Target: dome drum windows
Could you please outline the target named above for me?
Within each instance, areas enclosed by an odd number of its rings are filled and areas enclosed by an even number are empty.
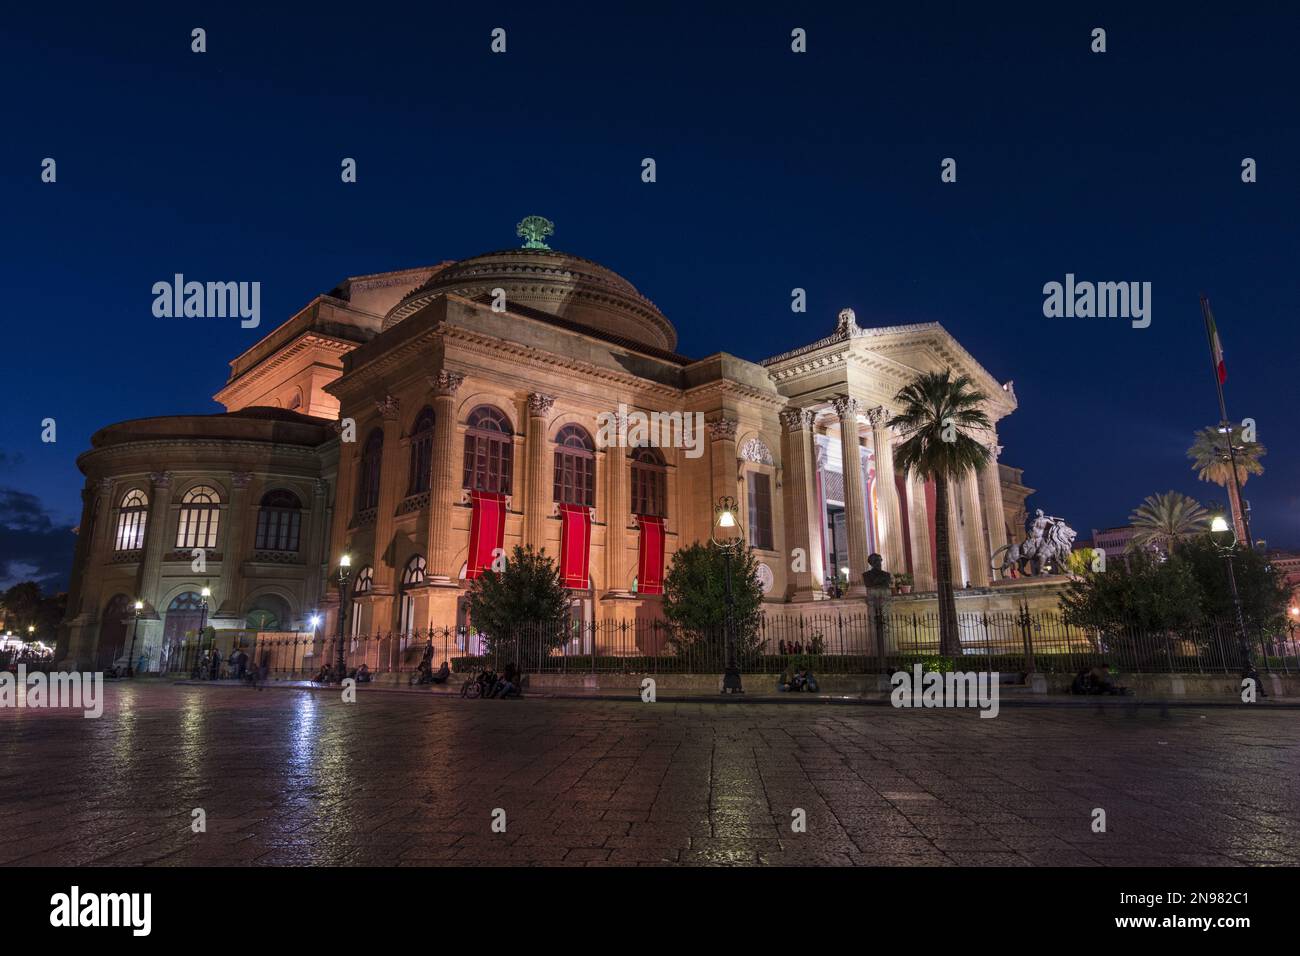
[[[198,548],[213,549],[217,546],[217,536],[220,517],[221,499],[216,489],[206,485],[198,485],[186,492],[182,500],[177,530],[176,548],[187,550]]]
[[[133,489],[124,496],[120,504],[114,543],[114,552],[129,552],[144,549],[145,533],[149,503],[147,495],[139,489]]]
[[[467,419],[464,449],[462,484],[465,489],[511,495],[513,453],[513,431],[505,414],[490,406],[479,406],[472,411]]]
[[[595,461],[594,444],[589,434],[580,426],[570,425],[565,427],[557,434],[554,461],[553,498],[558,503],[594,507]]]

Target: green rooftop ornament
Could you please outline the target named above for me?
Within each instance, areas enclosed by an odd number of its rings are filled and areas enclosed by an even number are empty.
[[[540,216],[526,216],[517,226],[517,236],[525,239],[522,248],[533,249],[551,249],[543,240],[554,233],[554,224],[549,220]]]

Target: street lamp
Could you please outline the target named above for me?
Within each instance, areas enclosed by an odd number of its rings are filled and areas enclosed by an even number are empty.
[[[345,553],[339,559],[338,577],[339,599],[340,603],[337,652],[337,678],[340,682],[344,679],[345,673],[344,639],[346,622],[348,611],[347,587],[351,571],[351,559],[349,554]]]
[[[1237,542],[1236,532],[1223,514],[1217,514],[1212,517],[1210,528],[1210,535],[1213,545],[1225,561],[1237,626],[1243,678],[1250,678],[1259,686],[1258,675],[1252,660],[1252,654],[1244,623],[1244,617],[1233,564],[1233,556]]]
[[[731,573],[731,560],[733,552],[738,556],[745,548],[744,537],[738,529],[735,498],[723,495],[715,508],[715,528],[723,530],[720,536],[716,531],[711,537],[712,544],[721,550],[724,562],[726,663],[724,672],[722,693],[744,693],[737,660],[734,627],[735,605]]]
[[[200,626],[196,635],[195,656],[191,679],[201,679],[201,671],[202,665],[201,654],[211,591],[207,585],[201,589],[200,598]]]
[[[130,679],[134,677],[134,672],[133,668],[134,660],[134,649],[138,632],[138,624],[144,605],[142,600],[138,599],[134,603],[133,607],[134,613],[134,619],[130,649],[128,654],[127,675]]]

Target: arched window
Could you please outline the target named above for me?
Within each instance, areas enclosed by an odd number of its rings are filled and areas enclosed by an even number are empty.
[[[176,542],[176,547],[180,549],[204,548],[209,549],[216,547],[221,502],[219,494],[213,487],[201,485],[189,490],[182,499]]]
[[[595,465],[594,444],[586,430],[576,425],[568,425],[561,429],[556,438],[556,447],[554,463],[554,498],[556,502],[594,507],[594,477]]]
[[[301,501],[293,492],[283,489],[278,489],[266,493],[261,499],[256,530],[255,549],[261,551],[269,551],[295,553],[299,552],[301,508]]]
[[[639,447],[631,450],[629,456],[631,460],[631,492],[632,514],[666,517],[667,494],[666,467],[663,456],[657,449],[650,447]]]
[[[468,416],[464,450],[463,487],[472,490],[511,494],[513,433],[508,420],[502,412],[489,406],[479,406]]]
[[[128,551],[143,549],[148,507],[148,497],[141,491],[136,489],[128,492],[121,501],[118,518],[114,547],[114,551]]]
[[[426,407],[418,415],[411,430],[410,444],[409,474],[407,495],[422,494],[430,489],[434,418],[433,410]]]
[[[406,564],[401,584],[399,632],[406,636],[415,630],[415,601],[412,589],[424,584],[426,569],[425,558],[416,554]]]
[[[373,586],[373,568],[367,565],[359,571],[353,585],[351,613],[350,636],[354,639],[360,636],[361,630],[361,610],[363,605],[362,596],[370,593]]]
[[[383,431],[377,427],[370,432],[363,447],[360,464],[360,481],[357,498],[357,511],[364,511],[376,507],[378,502],[383,446]]]

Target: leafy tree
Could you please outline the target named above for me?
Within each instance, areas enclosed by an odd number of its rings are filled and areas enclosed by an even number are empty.
[[[1123,561],[1108,562],[1105,571],[1084,570],[1080,577],[1069,582],[1061,598],[1063,616],[1068,623],[1084,628],[1105,630],[1126,629],[1148,632],[1168,631],[1196,622],[1201,616],[1200,588],[1189,564],[1176,558],[1164,560],[1159,556],[1146,551],[1134,551]]]
[[[1066,563],[1067,573],[1075,577],[1081,576],[1091,568],[1097,556],[1097,552],[1088,546],[1073,551],[1067,556]]]
[[[568,598],[556,564],[542,551],[516,546],[503,571],[488,570],[472,581],[468,589],[468,607],[471,623],[483,637],[487,652],[508,656],[526,670],[536,667],[551,650],[563,646],[568,639],[566,610]]]
[[[1210,517],[1204,507],[1190,497],[1172,490],[1163,494],[1148,496],[1129,518],[1136,530],[1131,543],[1131,547],[1143,549],[1156,549],[1166,554],[1172,553],[1181,543],[1208,531]]]
[[[1227,489],[1234,527],[1241,543],[1247,543],[1241,500],[1237,488],[1237,483],[1244,487],[1250,475],[1263,475],[1264,469],[1261,460],[1268,450],[1258,441],[1245,442],[1243,427],[1234,424],[1230,431],[1233,454],[1229,454],[1228,441],[1229,433],[1221,432],[1217,426],[1209,426],[1196,431],[1192,445],[1187,452],[1200,479],[1220,485]],[[1236,482],[1234,478],[1233,460],[1235,456]]]
[[[663,613],[670,626],[669,643],[677,654],[692,654],[692,659],[700,663],[721,665],[725,661],[726,639],[725,557],[721,549],[697,542],[674,552],[664,583]],[[750,548],[731,555],[731,577],[734,606],[733,624],[738,656],[757,651],[761,639],[758,631],[761,621],[762,591],[757,572],[757,563]]]
[[[0,607],[6,628],[25,639],[28,635],[27,627],[35,627],[35,636],[49,643],[53,642],[59,625],[65,615],[67,597],[66,593],[50,595],[44,594],[39,584],[33,581],[26,581],[15,584],[0,594]]]
[[[1280,627],[1284,622],[1289,595],[1284,583],[1265,556],[1254,550],[1238,547],[1233,554],[1233,570],[1245,620],[1249,624],[1267,627]],[[1179,558],[1189,566],[1199,588],[1201,610],[1205,615],[1224,621],[1235,621],[1235,612],[1224,558],[1207,535],[1193,540],[1180,548]]]
[[[991,422],[981,407],[986,398],[964,374],[954,378],[950,368],[940,372],[922,373],[899,391],[895,398],[901,409],[887,424],[899,430],[903,440],[895,451],[895,463],[905,473],[911,471],[921,478],[934,481],[936,490],[937,583],[940,632],[940,654],[957,657],[961,652],[948,542],[949,486],[970,471],[984,467],[990,452],[971,432],[991,430]]]

